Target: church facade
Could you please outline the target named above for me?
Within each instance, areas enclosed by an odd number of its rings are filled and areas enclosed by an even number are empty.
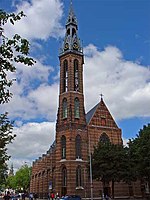
[[[93,198],[98,197],[100,198],[105,189],[111,195],[111,183],[107,185],[103,185],[100,181],[92,180],[89,171],[89,157],[98,141],[107,139],[114,144],[122,144],[122,137],[121,130],[117,125],[107,107],[102,97],[98,103],[86,114],[84,106],[83,77],[84,54],[83,53],[82,45],[78,36],[78,27],[77,20],[71,4],[66,24],[66,34],[61,48],[59,53],[60,67],[60,77],[59,100],[59,104],[57,116],[56,131],[56,139],[47,152],[33,162],[30,186],[30,192],[37,193],[40,198],[47,198],[47,194],[52,192],[61,196],[68,194],[77,194],[85,198],[91,196],[91,189],[93,192]],[[123,183],[115,183],[115,196],[129,196],[129,188],[127,184]],[[141,191],[140,186],[137,182],[132,185],[134,195],[141,196]]]

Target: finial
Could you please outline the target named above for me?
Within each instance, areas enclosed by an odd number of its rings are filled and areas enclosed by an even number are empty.
[[[101,95],[101,101],[103,101],[103,96],[104,96],[101,92],[100,97]]]
[[[70,13],[73,13],[73,4],[72,0],[70,0]]]

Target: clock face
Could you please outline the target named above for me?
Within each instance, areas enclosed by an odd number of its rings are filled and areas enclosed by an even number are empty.
[[[66,43],[64,48],[65,50],[69,49],[69,45],[70,44]]]
[[[78,48],[78,44],[76,43],[73,44],[73,49],[77,50]]]

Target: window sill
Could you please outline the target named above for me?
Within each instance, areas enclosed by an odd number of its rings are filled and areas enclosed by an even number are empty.
[[[79,186],[75,188],[77,189],[75,190],[81,190],[85,189],[81,186]]]
[[[67,120],[67,117],[63,117],[63,120]]]
[[[66,159],[61,159],[60,162],[62,162],[66,161]]]
[[[83,161],[82,158],[76,158],[76,161]]]

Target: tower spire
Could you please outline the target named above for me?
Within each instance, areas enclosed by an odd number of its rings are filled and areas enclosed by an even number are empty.
[[[60,56],[71,51],[71,52],[75,52],[79,54],[80,54],[84,53],[82,51],[82,46],[77,34],[78,28],[77,18],[76,17],[73,9],[73,5],[72,0],[70,0],[70,5],[69,12],[66,23],[66,32],[65,36],[64,41],[62,44],[62,47],[60,49]]]
[[[72,0],[70,0],[70,12],[73,11],[73,4]]]
[[[67,25],[71,24],[69,23],[76,25],[77,28],[77,19],[74,13],[72,0],[70,0],[70,5],[68,17],[67,19],[66,26],[67,28]]]

